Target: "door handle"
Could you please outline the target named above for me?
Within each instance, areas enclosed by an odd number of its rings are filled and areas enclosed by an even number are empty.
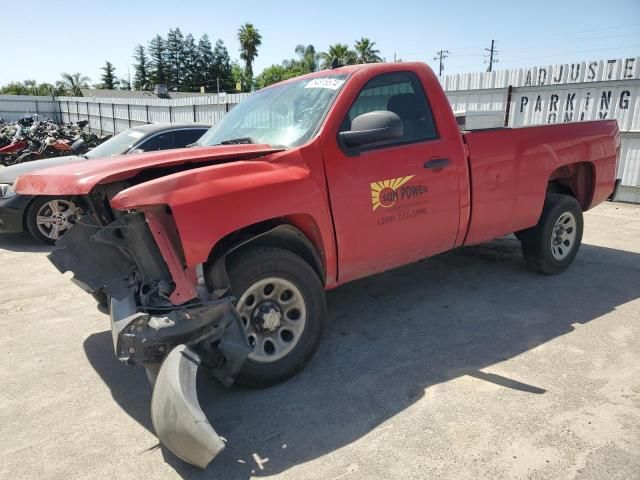
[[[424,168],[431,169],[439,169],[444,167],[448,165],[450,162],[448,158],[437,158],[425,162],[424,164]]]

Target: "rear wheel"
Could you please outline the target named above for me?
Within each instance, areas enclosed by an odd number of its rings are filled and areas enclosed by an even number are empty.
[[[30,233],[36,238],[48,244],[53,244],[73,225],[80,214],[79,210],[71,199],[67,198],[37,197],[29,206],[26,213],[26,226]]]
[[[522,243],[522,249],[524,257],[529,267],[536,271],[547,274],[556,274],[565,270],[572,262],[577,254],[581,244],[583,229],[583,219],[581,207],[573,197],[561,194],[547,194],[543,210],[539,222],[535,227],[522,231],[517,234]]]
[[[299,256],[289,251],[277,248],[261,247],[244,250],[229,260],[229,275],[232,291],[238,300],[236,306],[242,320],[248,340],[253,349],[236,378],[238,384],[253,387],[265,387],[284,381],[299,372],[309,361],[318,347],[326,321],[326,304],[323,286],[315,270]]]

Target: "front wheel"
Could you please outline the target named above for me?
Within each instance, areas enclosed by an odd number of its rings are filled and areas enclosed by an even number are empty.
[[[524,257],[529,267],[536,271],[547,274],[557,274],[565,270],[572,262],[577,254],[580,247],[583,233],[583,219],[581,207],[573,197],[561,194],[548,194],[537,226],[517,233],[522,243],[522,249]]]
[[[310,361],[318,346],[325,326],[327,314],[324,290],[318,275],[312,267],[299,256],[289,251],[277,248],[259,247],[239,252],[230,259],[229,272],[232,293],[238,298],[236,307],[242,320],[249,343],[253,349],[236,377],[237,384],[252,387],[265,387],[284,381],[297,373]]]
[[[72,200],[68,198],[37,197],[29,206],[26,212],[26,217],[25,222],[28,230],[33,236],[44,243],[53,244],[74,224],[81,212]]]

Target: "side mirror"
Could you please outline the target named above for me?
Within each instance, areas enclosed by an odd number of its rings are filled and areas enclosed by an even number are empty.
[[[351,126],[351,130],[340,132],[339,137],[345,146],[349,148],[354,148],[391,140],[401,138],[404,133],[403,123],[399,116],[393,112],[389,111],[374,111],[360,115],[353,119]]]

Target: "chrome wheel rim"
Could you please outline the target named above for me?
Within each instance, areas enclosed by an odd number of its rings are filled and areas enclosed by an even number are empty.
[[[565,259],[571,252],[575,245],[577,229],[577,222],[575,216],[570,212],[563,212],[555,223],[552,234],[551,243],[551,251],[553,258],[560,261]]]
[[[252,284],[240,297],[236,306],[242,320],[249,343],[253,348],[253,352],[249,355],[249,359],[261,363],[271,363],[281,359],[292,351],[300,341],[307,322],[307,307],[301,291],[292,283],[282,278],[276,277],[268,277]]]
[[[43,204],[38,211],[36,217],[36,223],[38,230],[42,235],[51,240],[58,240],[62,234],[72,226],[75,221],[75,216],[78,210],[74,203],[68,200],[60,199],[55,199]]]

